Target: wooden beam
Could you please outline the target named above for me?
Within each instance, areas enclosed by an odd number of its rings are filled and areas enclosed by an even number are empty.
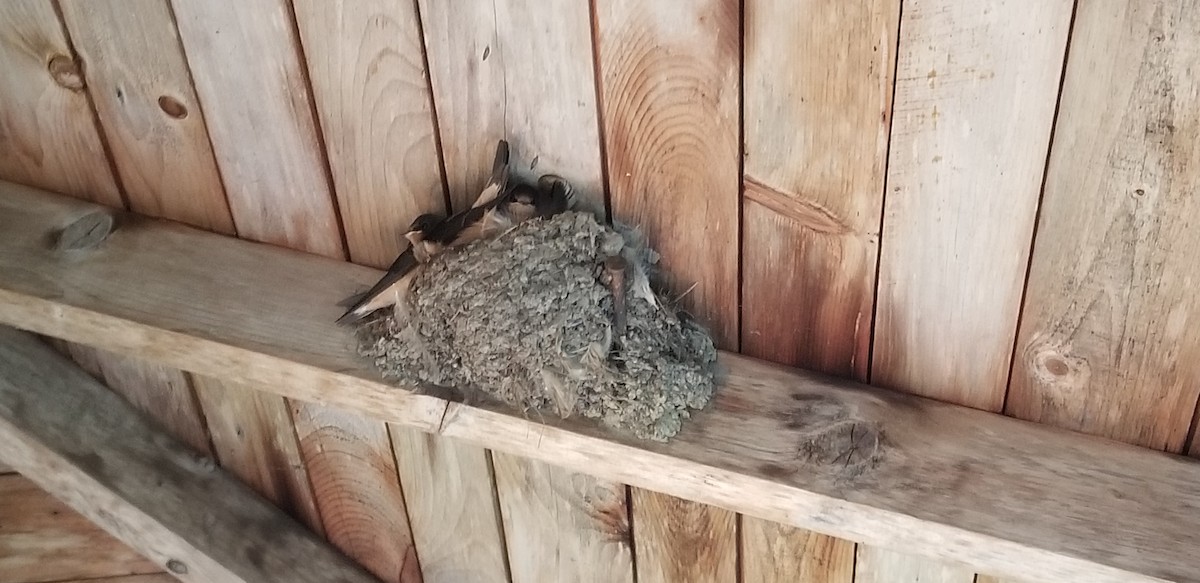
[[[195,456],[185,444],[168,436],[117,395],[109,391],[66,358],[30,334],[0,326],[0,443],[5,443],[7,460],[25,476],[155,563],[185,581],[260,582],[374,582],[369,574],[215,465],[209,458]]]
[[[378,277],[379,271],[146,219],[121,216],[116,231],[91,249],[57,250],[63,229],[100,207],[22,187],[0,184],[0,321],[53,336],[130,352],[202,374],[259,381],[262,388],[290,397],[313,400],[621,482],[884,548],[965,563],[984,572],[1017,578],[1088,582],[1200,582],[1200,513],[1187,511],[1200,507],[1200,462],[979,411],[722,353],[722,384],[714,404],[694,417],[669,445],[629,440],[583,422],[539,423],[512,412],[452,405],[374,381],[370,364],[355,356],[351,331],[334,325],[340,298]]]

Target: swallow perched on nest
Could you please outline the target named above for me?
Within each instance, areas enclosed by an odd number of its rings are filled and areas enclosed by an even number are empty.
[[[501,233],[526,220],[547,217],[566,211],[574,205],[574,192],[567,181],[556,175],[544,175],[533,185],[514,179],[510,167],[510,146],[504,139],[497,144],[491,176],[472,207],[446,218],[431,214],[423,214],[415,219],[404,236],[411,245],[396,258],[383,277],[367,291],[347,299],[341,305],[351,304],[349,309],[337,320],[338,325],[352,323],[379,309],[396,305],[407,291],[419,267],[444,251]]]

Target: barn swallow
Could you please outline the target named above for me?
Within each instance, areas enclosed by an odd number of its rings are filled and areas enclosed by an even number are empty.
[[[393,263],[382,278],[365,293],[351,297],[340,304],[353,304],[337,321],[340,325],[354,322],[376,310],[396,304],[407,290],[419,266],[447,249],[460,247],[474,241],[501,233],[521,222],[536,217],[547,217],[571,208],[575,195],[569,183],[560,177],[552,175],[543,176],[535,186],[511,179],[509,163],[510,148],[506,140],[499,140],[491,176],[472,207],[444,219],[432,214],[421,215],[412,224],[404,236],[411,244]]]

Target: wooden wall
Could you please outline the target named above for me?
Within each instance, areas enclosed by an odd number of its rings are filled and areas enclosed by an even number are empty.
[[[382,268],[401,248],[398,232],[419,212],[455,210],[467,204],[484,180],[496,138],[510,139],[525,162],[564,175],[583,189],[586,206],[646,229],[687,303],[726,349],[1166,451],[1200,454],[1195,428],[1200,375],[1200,298],[1196,259],[1200,237],[1200,7],[1187,0],[709,0],[524,2],[507,0],[8,0],[0,5],[0,177],[237,236]],[[75,345],[67,348],[89,370],[388,581],[806,581],[827,583],[971,583],[971,566],[939,564],[787,527],[262,393]]]

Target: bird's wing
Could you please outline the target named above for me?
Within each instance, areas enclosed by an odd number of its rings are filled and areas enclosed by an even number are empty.
[[[493,201],[505,191],[510,175],[510,146],[506,140],[501,139],[498,142],[493,164],[492,172],[487,183],[474,203],[471,208],[480,207]]]
[[[337,324],[346,324],[360,319],[375,309],[374,305],[383,295],[394,292],[391,288],[412,271],[419,264],[410,247],[393,262],[384,276],[373,286],[365,292],[343,300],[342,304],[352,303],[351,307],[337,320]]]

